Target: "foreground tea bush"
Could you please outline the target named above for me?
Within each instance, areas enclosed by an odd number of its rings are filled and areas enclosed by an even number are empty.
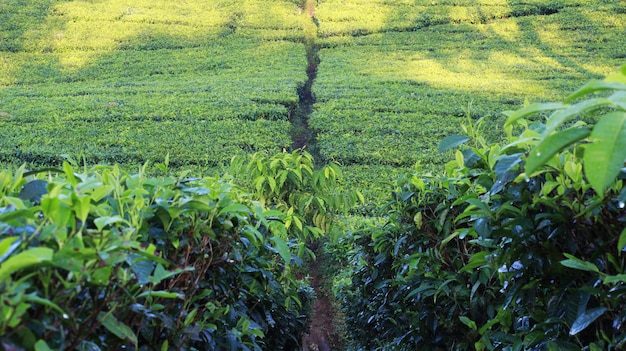
[[[307,325],[312,293],[308,285],[295,278],[291,267],[300,260],[290,250],[297,245],[283,236],[285,214],[277,210],[266,210],[248,194],[227,180],[216,178],[151,178],[141,174],[129,174],[116,167],[101,167],[78,174],[67,162],[62,170],[48,170],[46,175],[18,170],[0,172],[0,339],[4,348],[34,350],[95,350],[128,348],[146,350],[271,350],[296,348]]]
[[[352,235],[335,251],[346,252],[351,270],[336,285],[337,295],[342,301],[353,349],[392,350],[619,350],[626,345],[626,259],[623,252],[626,241],[626,192],[624,188],[626,147],[626,73],[626,68],[604,81],[590,82],[561,103],[530,104],[510,114],[505,127],[508,137],[505,143],[487,143],[482,136],[482,121],[463,126],[465,134],[446,137],[439,146],[442,151],[453,149],[467,143],[446,166],[446,176],[438,177],[418,173],[401,178],[384,213],[390,220],[384,225],[366,229]]]

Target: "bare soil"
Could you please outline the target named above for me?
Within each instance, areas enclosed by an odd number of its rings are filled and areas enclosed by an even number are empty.
[[[332,351],[331,345],[337,344],[337,340],[333,343],[333,338],[337,338],[335,331],[335,311],[331,302],[321,288],[321,283],[323,278],[319,272],[318,265],[319,263],[316,261],[311,263],[311,284],[315,291],[317,298],[313,305],[313,309],[312,320],[309,333],[303,338],[303,351]]]

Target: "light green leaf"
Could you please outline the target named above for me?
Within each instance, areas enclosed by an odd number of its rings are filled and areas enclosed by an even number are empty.
[[[267,180],[271,190],[274,192],[276,188],[276,180],[272,177],[267,177]]]
[[[620,253],[620,255],[622,251],[626,245],[626,228],[624,228],[621,233],[619,237],[618,244],[617,248]]]
[[[570,330],[569,334],[574,336],[586,328],[604,313],[608,309],[604,307],[598,307],[590,310],[587,310],[578,316],[574,322]]]
[[[487,257],[490,253],[487,251],[481,251],[472,255],[468,263],[468,264],[461,268],[460,272],[463,272],[470,271],[476,268],[485,265],[487,262],[488,264]]]
[[[184,294],[180,293],[176,293],[167,291],[146,291],[138,295],[138,297],[146,297],[150,296],[150,297],[171,298],[175,298],[184,299]]]
[[[47,344],[45,341],[40,339],[40,340],[37,341],[34,346],[35,347],[35,351],[52,351],[52,350]]]
[[[459,316],[460,321],[467,326],[474,330],[477,330],[477,326],[476,323],[467,317],[465,316]]]
[[[591,81],[586,84],[575,92],[566,98],[565,102],[569,102],[579,97],[592,93],[600,91],[611,90],[626,90],[626,85],[619,83],[615,82],[599,81]]]
[[[584,158],[584,167],[585,173],[589,182],[596,192],[603,198],[605,189],[614,182],[624,164],[626,157],[626,112],[612,112],[602,117],[598,122],[591,133],[590,138],[592,142],[586,148]]]
[[[24,297],[24,301],[26,301],[40,304],[41,305],[49,307],[53,309],[61,314],[65,314],[65,313],[58,305],[51,301],[47,299],[42,298],[38,296],[33,291],[33,293],[25,295]]]
[[[274,244],[274,248],[278,251],[279,254],[288,265],[290,263],[291,255],[290,250],[288,245],[282,238],[275,236],[271,238],[271,240]]]
[[[66,161],[63,162],[63,167],[65,174],[66,180],[75,188],[78,182],[74,174],[74,171],[70,164]]]
[[[133,331],[126,325],[118,320],[110,313],[106,313],[100,312],[98,315],[98,319],[101,324],[108,330],[119,338],[123,340],[131,342],[135,347],[137,344],[137,337]]]
[[[8,258],[7,260],[0,265],[0,283],[6,279],[13,273],[21,269],[41,263],[51,261],[53,254],[53,250],[49,248],[39,247],[26,250]]]
[[[590,130],[586,128],[571,128],[551,135],[539,143],[535,148],[531,150],[525,164],[525,173],[529,176],[536,170],[543,165],[556,154],[568,146],[589,136]]]
[[[195,267],[186,267],[182,269],[177,269],[173,271],[166,271],[163,266],[159,263],[156,267],[152,276],[150,280],[153,284],[157,284],[163,280],[184,272],[189,271],[193,271]]]
[[[539,112],[564,109],[570,106],[562,103],[533,103],[522,108],[517,110],[510,114],[505,123],[505,127],[510,125],[519,119]]]
[[[234,203],[236,204],[231,204],[226,206],[219,211],[218,216],[223,214],[226,213],[246,213],[250,212],[250,208],[242,204],[238,204]]]
[[[556,111],[550,116],[546,122],[546,127],[543,132],[544,136],[548,136],[566,121],[573,116],[578,115],[584,112],[589,110],[598,108],[604,105],[611,105],[612,101],[608,99],[604,98],[595,98],[593,99],[585,100],[581,102],[571,106],[567,109]]]
[[[480,199],[476,198],[470,198],[465,201],[466,202],[474,206],[487,216],[491,216],[491,211],[488,205],[481,201]]]
[[[440,142],[438,148],[439,152],[442,152],[451,149],[460,145],[470,140],[471,139],[467,136],[463,135],[451,135],[444,137]]]
[[[94,223],[99,231],[102,231],[103,228],[112,224],[124,222],[126,222],[122,217],[118,216],[102,216],[104,217],[95,218]]]
[[[1,263],[16,249],[18,248],[21,243],[22,242],[18,236],[14,236],[12,237],[7,237],[1,241],[0,242],[0,263]]]
[[[183,325],[186,326],[184,327],[190,326],[197,314],[198,310],[197,308],[195,309],[193,309],[186,317]]]
[[[78,198],[75,204],[74,205],[74,210],[76,214],[80,220],[83,224],[84,225],[89,214],[91,199],[89,196],[83,196],[79,198]]]
[[[614,284],[625,283],[626,281],[626,274],[617,274],[619,275],[614,275],[604,276],[602,279],[604,284]]]
[[[564,256],[569,259],[559,262],[563,265],[570,268],[586,271],[594,272],[599,273],[598,267],[593,263],[581,260],[570,254],[564,253]]]

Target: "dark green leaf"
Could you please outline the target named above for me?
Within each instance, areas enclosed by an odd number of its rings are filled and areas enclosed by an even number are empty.
[[[578,317],[573,324],[570,330],[569,334],[574,336],[586,328],[604,313],[608,309],[604,307],[598,307],[590,310],[587,310],[578,316]]]
[[[131,269],[136,276],[139,284],[146,284],[150,281],[150,277],[154,269],[155,263],[149,260],[137,260],[131,265]]]
[[[500,177],[520,163],[522,160],[521,156],[524,155],[521,153],[509,155],[499,158],[494,167],[494,171],[495,171],[497,176]]]
[[[19,194],[19,198],[23,200],[32,201],[36,201],[40,200],[43,195],[47,193],[47,182],[43,180],[33,180],[24,185]]]
[[[470,140],[471,139],[467,136],[463,135],[451,135],[443,138],[440,142],[438,148],[439,152],[442,152],[451,149],[460,145]]]
[[[128,326],[121,322],[110,313],[99,312],[98,319],[101,324],[108,330],[122,340],[131,342],[133,345],[137,345],[137,337],[135,334]]]

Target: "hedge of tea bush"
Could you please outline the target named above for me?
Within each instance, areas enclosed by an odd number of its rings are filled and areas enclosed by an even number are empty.
[[[492,128],[481,120],[463,125],[461,133],[444,138],[438,147],[450,157],[444,176],[433,176],[421,170],[400,178],[383,213],[388,219],[385,224],[368,227],[352,234],[331,249],[348,263],[349,270],[336,281],[336,294],[343,306],[352,350],[622,350],[626,343],[626,217],[624,180],[626,176],[626,70],[625,66],[620,73],[610,75],[606,80],[589,82],[562,102],[530,104],[508,115],[504,128],[508,138],[502,143],[487,142],[483,136],[485,128]]]
[[[115,166],[79,170],[64,162],[63,169],[49,169],[38,172],[28,172],[23,168],[0,171],[0,329],[0,342],[5,349],[44,350],[102,350],[106,349],[177,350],[259,350],[296,349],[307,327],[313,294],[309,284],[295,277],[294,271],[300,260],[292,251],[298,244],[284,236],[286,214],[276,209],[265,208],[244,190],[226,178],[148,177],[142,171],[133,175]]]

